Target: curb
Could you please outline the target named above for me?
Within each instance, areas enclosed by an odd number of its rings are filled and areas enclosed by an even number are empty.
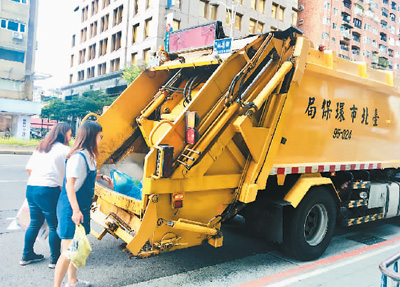
[[[0,145],[0,154],[10,154],[27,155],[31,155],[35,149],[37,147],[35,146],[25,146],[7,145]]]

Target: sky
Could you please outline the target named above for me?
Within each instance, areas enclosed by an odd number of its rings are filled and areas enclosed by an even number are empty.
[[[46,89],[50,89],[59,88],[68,84],[69,78],[70,51],[71,45],[72,33],[71,29],[73,25],[71,25],[72,5],[76,1],[66,0],[39,0],[38,15],[37,38],[37,47],[35,63],[35,72],[38,74],[49,74],[53,76],[45,80],[35,80],[35,86],[40,86]]]

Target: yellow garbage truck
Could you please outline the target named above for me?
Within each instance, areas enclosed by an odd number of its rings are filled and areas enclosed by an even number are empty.
[[[142,196],[138,199],[116,192],[101,184],[96,185],[94,202],[92,206],[92,219],[98,227],[91,232],[99,239],[108,233],[124,241],[127,249],[135,256],[143,257],[206,243],[218,248],[224,243],[220,225],[237,214],[244,216],[247,225],[266,240],[279,243],[285,253],[300,260],[312,260],[322,255],[331,241],[336,223],[348,226],[400,215],[400,91],[392,72],[370,69],[366,63],[348,61],[321,47],[314,49],[313,44],[294,27],[287,30],[256,35],[226,43],[231,53],[217,54],[213,45],[201,47],[186,47],[180,51],[157,54],[158,65],[147,69],[123,92],[98,120],[103,128],[103,138],[99,147],[100,155],[97,163],[104,173],[115,168],[142,182]]]

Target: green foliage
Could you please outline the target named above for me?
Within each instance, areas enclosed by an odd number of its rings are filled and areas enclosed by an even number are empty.
[[[28,140],[18,139],[14,137],[6,138],[0,137],[0,145],[12,145],[31,146],[37,146],[40,140],[38,139],[30,139]]]
[[[95,113],[99,115],[102,113],[103,106],[108,106],[114,101],[116,97],[108,97],[104,92],[100,91],[87,91],[80,97],[73,98],[72,100],[63,101],[59,99],[55,99],[47,106],[42,109],[41,117],[59,121],[68,122],[73,122],[78,118],[82,118],[86,115],[91,112]]]
[[[141,71],[138,66],[133,66],[129,68],[126,67],[124,73],[123,71],[122,77],[128,84],[129,85],[138,77],[141,72]]]

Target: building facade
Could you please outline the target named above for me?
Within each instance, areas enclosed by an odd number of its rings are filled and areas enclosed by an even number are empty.
[[[29,139],[29,135],[30,119],[31,115],[40,114],[40,103],[33,101],[33,86],[36,40],[37,14],[38,4],[38,0],[1,0],[0,3],[0,103],[0,136],[8,135],[15,136],[19,138]]]
[[[77,96],[88,90],[95,90],[102,89],[108,94],[119,94],[126,88],[126,82],[121,79],[122,70],[126,67],[137,65],[141,66],[149,62],[150,57],[159,47],[164,45],[167,23],[176,30],[216,20],[222,21],[226,35],[231,35],[229,13],[234,11],[233,37],[237,38],[256,33],[266,32],[272,30],[284,30],[297,22],[297,0],[281,0],[272,2],[265,0],[237,0],[233,2],[226,0],[215,1],[203,0],[103,0],[81,0],[76,2],[74,13],[74,19],[78,24],[71,39],[71,46],[69,84],[62,88],[64,98]]]
[[[299,0],[298,27],[304,30],[307,37],[312,40],[315,46],[322,45],[331,50],[335,51],[337,55],[343,58],[356,61],[364,61],[374,68],[386,69],[393,70],[396,76],[400,77],[400,58],[399,51],[400,43],[399,39],[400,31],[400,1],[386,0]]]

